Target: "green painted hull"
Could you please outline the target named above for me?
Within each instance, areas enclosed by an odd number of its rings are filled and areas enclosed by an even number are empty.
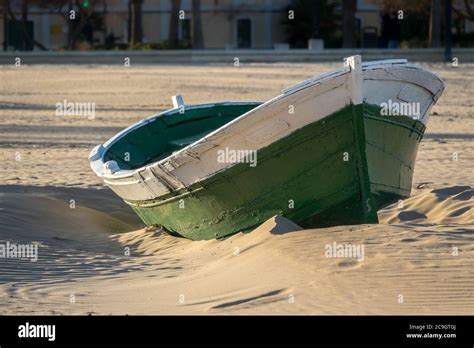
[[[375,106],[369,105],[364,107],[364,120],[366,132],[366,152],[368,160],[369,175],[371,183],[371,193],[376,205],[377,210],[386,206],[402,198],[409,197],[411,190],[415,162],[419,144],[422,140],[425,129],[424,123],[405,116],[380,116],[379,108]]]
[[[128,202],[147,225],[161,224],[171,233],[195,240],[221,238],[240,231],[248,231],[274,215],[280,214],[305,227],[331,226],[345,224],[377,223],[377,210],[398,199],[409,196],[418,145],[423,135],[424,124],[404,116],[380,116],[378,107],[364,104],[357,106],[351,105],[319,121],[304,127],[258,151],[258,165],[252,168],[246,163],[240,163],[203,181],[181,190],[162,197],[158,200]]]

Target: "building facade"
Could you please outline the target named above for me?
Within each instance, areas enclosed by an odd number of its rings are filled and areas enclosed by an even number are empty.
[[[286,36],[282,22],[288,14],[287,9],[292,0],[201,0],[201,11],[203,39],[205,48],[213,49],[234,48],[253,48],[260,49],[280,47],[285,47]],[[67,45],[68,37],[68,24],[65,18],[68,10],[65,6],[59,15],[57,9],[41,7],[32,2],[28,9],[28,19],[31,23],[31,28],[34,39],[48,49],[61,49]],[[169,34],[172,0],[142,0],[142,19],[143,43],[162,43],[169,39]],[[96,42],[104,42],[106,35],[114,37],[117,42],[129,42],[129,0],[105,0],[105,6],[101,2],[95,6],[94,10],[103,14],[105,31],[94,31],[93,35]],[[358,29],[361,35],[366,32],[373,31],[376,35],[380,35],[381,25],[379,7],[373,0],[358,0],[356,16]],[[190,39],[192,27],[192,0],[180,0],[180,20],[178,34],[179,38],[184,40]],[[21,11],[20,0],[11,0],[12,8],[19,18]],[[3,38],[6,28],[3,14],[0,25],[0,38]],[[472,22],[468,22],[470,32],[473,28]]]

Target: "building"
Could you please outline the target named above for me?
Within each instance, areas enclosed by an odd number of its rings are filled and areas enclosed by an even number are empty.
[[[288,15],[287,8],[292,0],[201,0],[201,8],[202,28],[205,48],[213,49],[232,48],[264,48],[285,47],[286,38],[282,21]],[[48,1],[34,1],[28,8],[31,35],[47,49],[60,49],[66,47],[68,42],[68,23],[66,19],[68,9],[67,5],[60,11],[50,6],[40,6]],[[129,0],[118,0],[86,1],[97,12],[103,14],[105,31],[93,31],[94,42],[104,42],[107,35],[116,41],[125,43],[129,41]],[[169,37],[170,19],[172,0],[142,0],[142,26],[144,43],[165,43]],[[379,7],[373,0],[358,0],[356,17],[359,34],[365,38],[366,45],[380,34],[381,26]],[[180,22],[178,34],[181,40],[191,39],[192,17],[192,0],[180,0]],[[21,0],[9,0],[18,19],[21,15]],[[2,15],[0,22],[0,38],[5,38],[4,33],[8,28]],[[9,47],[18,49],[14,35],[10,33]],[[473,30],[474,26],[469,21],[469,30]],[[16,36],[21,35],[17,29]],[[340,2],[333,0],[338,3],[340,12]]]

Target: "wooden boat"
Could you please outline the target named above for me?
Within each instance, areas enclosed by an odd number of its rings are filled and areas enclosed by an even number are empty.
[[[221,238],[240,231],[248,231],[272,216],[280,214],[305,227],[313,227],[346,224],[377,223],[377,210],[410,194],[417,150],[424,133],[431,108],[443,91],[445,85],[434,73],[401,60],[384,60],[362,64],[358,55],[346,59],[341,68],[307,80],[286,89],[278,96],[266,102],[226,102],[197,105],[185,105],[181,96],[173,97],[174,108],[138,122],[92,150],[89,157],[92,169],[118,195],[131,206],[147,225],[159,224],[172,234],[195,240]],[[408,114],[404,105],[415,105],[416,115]]]

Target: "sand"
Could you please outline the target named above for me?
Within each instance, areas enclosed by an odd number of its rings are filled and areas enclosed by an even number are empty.
[[[332,68],[337,64],[274,64],[240,66],[139,66],[135,67],[73,66],[46,66],[0,67],[0,156],[3,160],[0,170],[0,243],[38,243],[38,261],[0,258],[0,300],[2,314],[474,314],[474,102],[472,98],[474,83],[474,66],[461,64],[457,69],[445,64],[428,65],[445,79],[447,90],[433,109],[426,137],[419,148],[411,197],[379,211],[380,224],[304,230],[283,217],[274,217],[249,234],[238,234],[222,241],[191,241],[170,236],[160,230],[146,229],[133,212],[95,177],[89,167],[87,157],[91,148],[135,121],[171,106],[171,94],[182,94],[186,102],[195,103],[229,100],[265,100],[277,94],[281,88]],[[76,102],[96,102],[96,115],[93,120],[83,116],[56,116],[55,103],[65,100]],[[363,257],[327,257],[329,247],[349,244],[363,249]]]

